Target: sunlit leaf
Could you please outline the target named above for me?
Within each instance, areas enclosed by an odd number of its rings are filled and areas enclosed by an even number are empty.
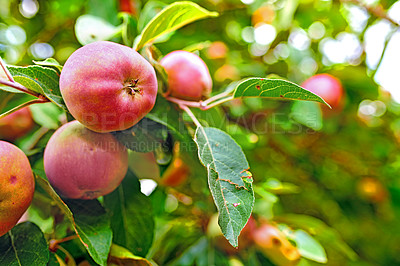
[[[234,93],[234,98],[249,97],[274,98],[282,99],[295,100],[302,100],[319,102],[325,104],[329,106],[322,98],[315,94],[307,90],[292,82],[279,79],[257,78],[249,78],[238,85]]]
[[[134,49],[137,50],[141,49],[144,45],[163,35],[178,29],[179,28],[194,21],[208,17],[214,17],[218,16],[218,13],[209,11],[192,2],[186,1],[176,2],[168,6],[164,9],[155,17],[148,23],[137,40]]]

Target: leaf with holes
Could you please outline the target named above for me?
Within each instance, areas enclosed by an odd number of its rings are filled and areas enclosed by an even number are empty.
[[[252,186],[253,178],[249,170],[249,166],[246,158],[240,146],[226,133],[216,128],[198,127],[196,131],[195,138],[198,148],[198,154],[201,161],[208,171],[208,178],[209,186],[219,213],[219,224],[224,235],[233,247],[238,247],[238,236],[250,217],[254,204],[254,194]]]
[[[29,222],[25,222],[17,225],[7,233],[0,237],[0,265],[46,265],[49,260],[49,252],[47,243],[43,233],[37,225]]]
[[[315,94],[307,90],[292,82],[279,79],[257,78],[249,78],[238,85],[234,93],[234,98],[249,97],[274,98],[293,100],[298,100],[313,101],[325,104],[329,106],[322,98]]]
[[[146,25],[141,34],[136,41],[134,49],[137,50],[141,49],[144,45],[151,42],[155,39],[163,35],[171,32],[180,28],[185,25],[197,20],[199,20],[208,17],[214,17],[218,16],[218,12],[211,12],[205,9],[194,3],[187,1],[183,1],[181,2],[176,2],[170,5],[165,8]]]

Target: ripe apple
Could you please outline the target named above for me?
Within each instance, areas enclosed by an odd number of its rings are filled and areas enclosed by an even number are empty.
[[[175,187],[180,185],[184,183],[190,174],[190,169],[188,165],[180,158],[176,156],[171,163],[162,175],[160,183],[165,186],[171,187]]]
[[[128,156],[126,148],[120,143],[115,138],[111,133],[97,133],[88,129],[77,121],[73,121],[64,125],[57,130],[50,139],[45,149],[44,156],[44,167],[46,175],[51,185],[64,197],[75,199],[94,199],[107,194],[115,190],[125,176],[128,168]]]
[[[223,234],[218,224],[218,213],[211,215],[207,228],[207,236],[213,239],[215,244],[217,248],[223,252],[228,255],[233,255],[241,252],[241,251],[246,249],[253,244],[252,234],[255,232],[253,232],[256,228],[256,223],[255,219],[251,216],[242,230],[239,236],[238,243],[239,243],[238,248],[234,248],[223,235]]]
[[[326,74],[318,74],[311,77],[304,82],[303,82],[301,86],[306,89],[316,94],[325,100],[332,108],[336,108],[340,109],[343,104],[344,91],[340,81],[332,75]]]
[[[225,58],[228,52],[228,48],[225,43],[220,41],[215,41],[217,42],[214,42],[209,46],[207,50],[207,54],[208,58],[213,59],[220,59]]]
[[[160,63],[165,69],[168,76],[168,84],[169,86],[166,94],[180,99],[194,101],[200,100],[204,97],[206,97],[211,93],[212,87],[212,80],[208,68],[202,59],[195,54],[185,51],[177,50],[179,51],[174,51],[166,55],[160,62]]]
[[[29,107],[25,107],[6,116],[0,119],[0,139],[11,141],[13,141],[23,136],[29,132],[33,127],[34,123],[31,112]]]
[[[381,203],[387,200],[388,198],[388,192],[384,185],[376,178],[370,177],[364,177],[358,182],[357,186],[359,194],[367,200],[374,203]]]
[[[136,15],[137,13],[137,4],[135,0],[119,0],[119,10],[122,12],[126,12],[132,14],[132,15]]]
[[[0,141],[0,223],[0,237],[13,228],[28,208],[32,200],[35,187],[35,182],[29,161],[25,154],[17,147],[10,143],[4,141]]]
[[[267,24],[271,24],[273,21],[275,17],[275,12],[272,6],[268,5],[264,5],[254,11],[251,18],[253,27],[256,27],[263,23]]]
[[[258,228],[253,231],[253,239],[255,243],[259,250],[265,254],[271,261],[278,265],[296,265],[298,262],[301,256],[297,248],[291,244],[284,234],[276,227],[268,223],[263,222]]]
[[[108,132],[122,130],[132,127],[148,113],[154,106],[157,93],[157,81],[154,69],[141,55],[129,47],[106,41],[99,41],[87,45],[75,51],[67,60],[60,75],[60,89],[66,105],[72,116],[89,129],[98,132]]]

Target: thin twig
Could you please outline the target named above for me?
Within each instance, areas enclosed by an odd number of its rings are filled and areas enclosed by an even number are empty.
[[[389,43],[391,39],[395,32],[397,32],[396,30],[392,30],[387,36],[385,40],[384,47],[381,54],[379,61],[373,73],[373,77],[374,79],[383,61],[384,56]]]
[[[48,100],[40,99],[36,99],[29,101],[22,104],[18,106],[13,108],[6,112],[0,115],[0,118],[2,118],[16,111],[25,107],[33,104],[40,103],[48,102]]]
[[[171,97],[166,97],[167,100],[177,104],[179,105],[183,105],[197,108],[201,108],[202,102],[189,101],[183,100],[177,98]]]
[[[2,58],[0,56],[0,65],[1,67],[4,71],[6,75],[10,82],[15,82],[11,74],[6,66],[6,65]]]
[[[204,106],[205,105],[211,104],[210,103],[225,97],[229,95],[231,93],[229,92],[224,92],[220,93],[204,101],[203,102]]]
[[[342,3],[351,3],[360,6],[364,8],[370,13],[376,17],[378,17],[386,20],[398,27],[400,27],[400,26],[399,22],[396,21],[389,17],[381,5],[372,6],[364,4],[359,0],[341,0]]]
[[[41,99],[43,100],[43,96],[39,93],[32,91],[28,89],[24,86],[16,82],[8,81],[0,79],[0,84],[10,87],[11,87],[25,93]]]
[[[182,105],[184,104],[178,106],[180,107],[180,108],[185,111],[196,125],[198,127],[202,127],[202,126],[198,120],[187,105]]]
[[[200,108],[203,110],[207,110],[212,108],[223,103],[230,101],[234,99],[235,99],[233,95],[230,96],[222,99],[221,99],[218,101],[216,101],[208,105],[205,105],[207,106]]]

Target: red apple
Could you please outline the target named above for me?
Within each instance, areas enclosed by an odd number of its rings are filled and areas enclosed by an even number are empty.
[[[175,187],[180,185],[184,183],[187,179],[190,174],[190,169],[188,165],[180,158],[176,156],[171,163],[165,171],[162,176],[160,183],[165,186],[171,187]]]
[[[23,136],[29,132],[33,127],[34,123],[30,109],[27,106],[6,116],[0,119],[0,139],[8,140],[13,141]]]
[[[132,15],[136,15],[137,13],[137,4],[135,0],[119,0],[119,10],[122,12],[126,12],[132,14]]]
[[[301,256],[297,248],[291,244],[284,234],[276,227],[268,223],[262,223],[253,233],[253,239],[255,243],[259,250],[265,254],[271,261],[278,265],[296,265],[299,261]]]
[[[256,223],[255,219],[251,216],[242,230],[239,236],[238,243],[238,248],[234,248],[224,236],[219,226],[218,221],[218,212],[210,217],[209,222],[207,226],[207,235],[213,239],[215,244],[217,248],[223,252],[228,255],[233,255],[239,253],[244,250],[250,247],[253,243],[252,234],[256,227]]]
[[[304,82],[301,86],[306,89],[316,94],[325,100],[332,108],[336,108],[340,109],[343,103],[344,91],[340,81],[336,78],[331,75],[327,74],[318,74],[311,77]]]
[[[212,88],[212,80],[208,68],[202,59],[198,56],[190,52],[178,50],[179,51],[174,51],[166,55],[160,62],[160,63],[165,69],[168,76],[168,90],[166,94],[181,99],[195,101],[201,100],[203,97],[207,97],[211,92]]]
[[[69,111],[77,120],[90,129],[97,132],[108,132],[122,130],[132,127],[148,113],[154,107],[157,91],[157,82],[154,68],[141,55],[129,47],[106,41],[99,41],[87,45],[75,51],[68,59],[63,68],[60,78],[60,90]]]
[[[115,190],[125,176],[128,168],[128,156],[126,148],[120,143],[115,138],[111,133],[97,133],[86,128],[77,121],[73,121],[64,125],[57,130],[50,139],[45,149],[44,156],[44,166],[46,175],[50,183],[61,196],[74,199],[93,199],[107,194]]]
[[[35,187],[35,182],[29,161],[26,155],[17,147],[5,141],[0,141],[0,220],[0,237],[13,228],[28,208],[32,200]]]

